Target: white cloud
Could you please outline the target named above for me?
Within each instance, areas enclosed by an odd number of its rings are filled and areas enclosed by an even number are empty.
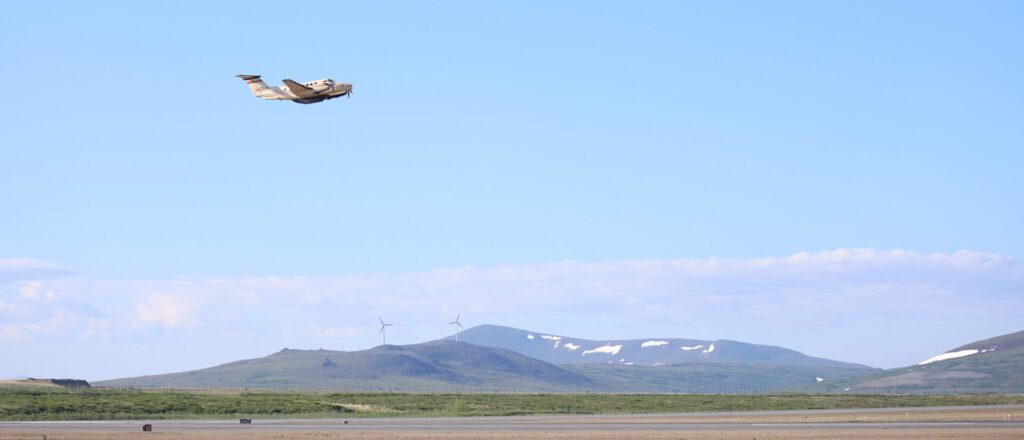
[[[18,290],[23,298],[35,301],[53,301],[55,298],[55,293],[51,290],[47,290],[43,288],[42,282],[38,281],[32,281],[27,283]]]
[[[901,250],[839,249],[821,252],[803,252],[781,257],[742,259],[725,258],[562,262],[515,266],[446,268],[420,273],[318,277],[270,277],[167,280],[105,281],[79,277],[27,279],[0,288],[0,339],[9,340],[32,338],[107,338],[135,346],[156,344],[160,334],[173,334],[198,344],[211,344],[222,334],[298,348],[309,342],[325,346],[369,347],[379,344],[375,320],[379,314],[397,325],[388,329],[388,341],[402,344],[449,336],[448,317],[457,307],[467,325],[491,323],[593,339],[643,337],[658,334],[702,340],[735,339],[798,348],[813,347],[809,354],[837,356],[827,350],[834,348],[843,360],[858,361],[861,354],[877,352],[879,346],[893,346],[894,356],[905,356],[911,362],[973,340],[969,339],[921,348],[922,354],[899,349],[892,332],[865,333],[871,328],[899,322],[925,333],[948,327],[948,318],[980,323],[1012,321],[1024,312],[1024,262],[1004,255],[970,251],[925,254]],[[12,266],[55,266],[32,261]],[[903,346],[919,346],[909,333]]]
[[[156,325],[171,328],[195,325],[197,321],[198,304],[195,299],[187,296],[156,293],[150,293],[145,300],[135,302],[136,317],[143,325]]]
[[[377,330],[371,326],[346,326],[338,328],[339,327],[315,327],[315,326],[308,329],[309,335],[318,338],[348,338],[361,335],[377,334]]]
[[[80,340],[103,339],[110,340],[113,336],[110,321],[106,319],[102,319],[90,317],[86,317],[84,320],[85,324],[78,328],[78,337]]]
[[[0,259],[0,284],[14,282],[37,280],[46,280],[59,278],[77,274],[77,272],[69,269],[63,268],[53,263],[41,260],[28,258],[8,258],[4,259]]]
[[[0,319],[5,321],[9,319],[14,316],[23,316],[27,314],[27,310],[25,307],[18,304],[3,302],[5,301],[0,301]]]
[[[22,323],[6,323],[1,325],[0,326],[0,342],[24,341],[28,341],[32,339],[32,334],[39,330],[40,324]]]

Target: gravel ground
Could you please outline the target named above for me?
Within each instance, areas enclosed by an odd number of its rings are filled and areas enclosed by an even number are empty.
[[[503,440],[507,439],[534,440],[562,439],[569,440],[613,440],[627,438],[631,439],[672,440],[779,440],[783,439],[800,440],[806,439],[853,440],[911,439],[958,440],[1019,440],[1024,438],[1024,428],[993,429],[989,428],[970,429],[959,428],[955,429],[926,429],[788,430],[750,430],[722,432],[715,430],[681,431],[683,432],[638,430],[625,433],[620,431],[614,432],[590,431],[558,432],[542,431],[520,432],[463,431],[455,432],[370,432],[362,431],[340,432],[287,432],[255,430],[244,432],[226,432],[208,431],[138,433],[84,432],[47,432],[45,439],[79,439],[83,440],[100,439],[147,439],[181,440],[188,439],[228,440],[339,439],[385,440],[489,439]],[[43,439],[42,432],[0,432],[0,440]]]
[[[453,439],[566,439],[591,440],[631,439],[720,440],[815,439],[861,440],[874,439],[1024,439],[1024,405],[1007,406],[846,410],[774,411],[734,413],[499,417],[355,419],[347,423],[340,419],[322,419],[254,420],[254,425],[239,425],[236,420],[178,421],[153,421],[154,433],[141,433],[142,421],[103,422],[0,422],[0,440],[50,439],[206,439],[211,440],[320,439],[406,440]]]

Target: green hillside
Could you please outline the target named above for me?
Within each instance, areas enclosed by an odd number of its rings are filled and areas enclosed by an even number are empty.
[[[304,418],[499,416],[534,414],[601,414],[824,409],[843,408],[870,408],[970,405],[1024,404],[1024,396],[977,395],[973,396],[843,395],[719,395],[697,394],[517,394],[503,393],[437,394],[283,392],[197,391],[86,389],[61,392],[0,387],[0,420],[142,420],[173,419]]]
[[[322,350],[284,350],[266,357],[240,361],[195,371],[95,382],[98,386],[119,387],[250,388],[319,389],[366,391],[543,391],[587,388],[594,385],[587,378],[550,364],[508,351],[449,341],[435,341],[428,343],[404,346],[385,345],[368,350],[353,352]]]
[[[960,354],[961,357],[933,361],[923,365],[916,365],[864,376],[858,380],[838,383],[854,392],[872,392],[887,391],[943,393],[983,393],[1024,392],[1024,332],[1015,333],[975,342],[951,350],[946,354]]]

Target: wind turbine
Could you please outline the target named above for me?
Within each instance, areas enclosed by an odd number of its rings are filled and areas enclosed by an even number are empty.
[[[387,326],[391,326],[394,324],[386,323],[385,323],[381,317],[378,317],[381,324],[380,332],[378,333],[382,335],[382,345],[386,345],[386,332],[385,330]]]
[[[456,327],[456,341],[460,340],[459,339],[459,330],[463,327],[460,321],[461,314],[458,314],[456,320],[452,322],[449,323],[449,325],[455,325]]]

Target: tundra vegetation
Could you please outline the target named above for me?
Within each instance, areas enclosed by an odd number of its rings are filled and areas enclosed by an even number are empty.
[[[271,418],[488,416],[544,414],[681,413],[690,412],[950,406],[969,405],[1024,404],[1024,395],[824,395],[802,394],[749,395],[708,394],[439,394],[282,392],[233,390],[201,390],[187,391],[108,389],[99,388],[72,390],[45,388],[12,387],[0,389],[0,420],[206,419],[248,417]]]

